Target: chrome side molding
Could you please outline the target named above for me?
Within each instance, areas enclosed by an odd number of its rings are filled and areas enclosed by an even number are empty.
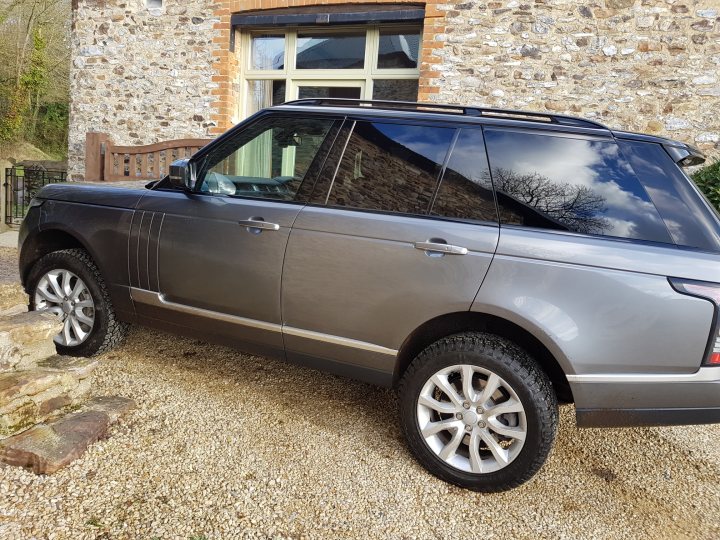
[[[271,323],[218,312],[168,301],[160,293],[131,287],[130,290],[133,301],[153,306],[230,323],[274,332],[279,332],[289,335],[367,351],[396,357],[399,351],[378,345],[362,341],[296,328],[290,326]]]
[[[693,382],[709,382],[720,381],[720,367],[701,367],[697,372],[689,374],[598,374],[576,375],[567,375],[568,382],[573,383],[670,383]]]

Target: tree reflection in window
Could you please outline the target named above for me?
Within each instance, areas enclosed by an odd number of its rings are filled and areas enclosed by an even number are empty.
[[[614,141],[563,135],[530,133],[510,130],[486,129],[484,133],[502,223],[544,228],[566,230],[574,232],[671,243],[667,229],[627,160],[623,157]]]

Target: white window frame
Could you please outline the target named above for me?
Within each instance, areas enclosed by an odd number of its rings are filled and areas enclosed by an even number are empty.
[[[362,99],[373,99],[373,79],[415,80],[419,79],[419,59],[417,68],[377,68],[379,50],[380,32],[390,30],[416,30],[422,34],[422,27],[418,25],[381,24],[380,25],[318,27],[311,26],[272,28],[259,28],[241,32],[236,35],[236,40],[240,45],[237,50],[237,56],[240,69],[240,94],[236,112],[236,121],[247,118],[249,109],[249,82],[256,80],[282,80],[286,81],[285,102],[296,98],[299,87],[304,85],[327,86],[341,86],[344,81],[353,86],[359,85],[361,90],[360,94]],[[297,35],[307,32],[335,34],[342,31],[353,32],[366,31],[365,56],[365,65],[363,69],[296,69]],[[259,35],[285,35],[285,59],[284,68],[280,70],[251,70],[252,54],[251,45],[252,37]],[[420,47],[423,42],[420,36]]]

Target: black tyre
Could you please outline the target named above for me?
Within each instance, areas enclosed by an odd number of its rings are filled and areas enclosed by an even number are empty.
[[[529,480],[541,467],[552,449],[558,424],[558,409],[556,395],[547,376],[527,353],[506,339],[484,333],[464,333],[444,338],[431,345],[415,358],[403,376],[399,387],[401,422],[410,450],[427,470],[443,480],[468,489],[486,492],[504,491],[516,487]]]
[[[27,284],[30,301],[30,310],[45,310],[54,313],[63,320],[63,330],[55,339],[57,352],[64,355],[79,356],[91,356],[105,352],[119,343],[127,332],[127,325],[117,320],[103,279],[96,265],[87,252],[81,249],[69,249],[51,253],[41,258],[33,267],[29,275]]]

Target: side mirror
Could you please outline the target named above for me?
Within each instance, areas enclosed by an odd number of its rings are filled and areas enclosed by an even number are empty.
[[[173,187],[184,190],[191,190],[194,188],[195,180],[194,167],[190,166],[189,159],[180,159],[175,161],[170,165],[169,172],[169,182]]]

